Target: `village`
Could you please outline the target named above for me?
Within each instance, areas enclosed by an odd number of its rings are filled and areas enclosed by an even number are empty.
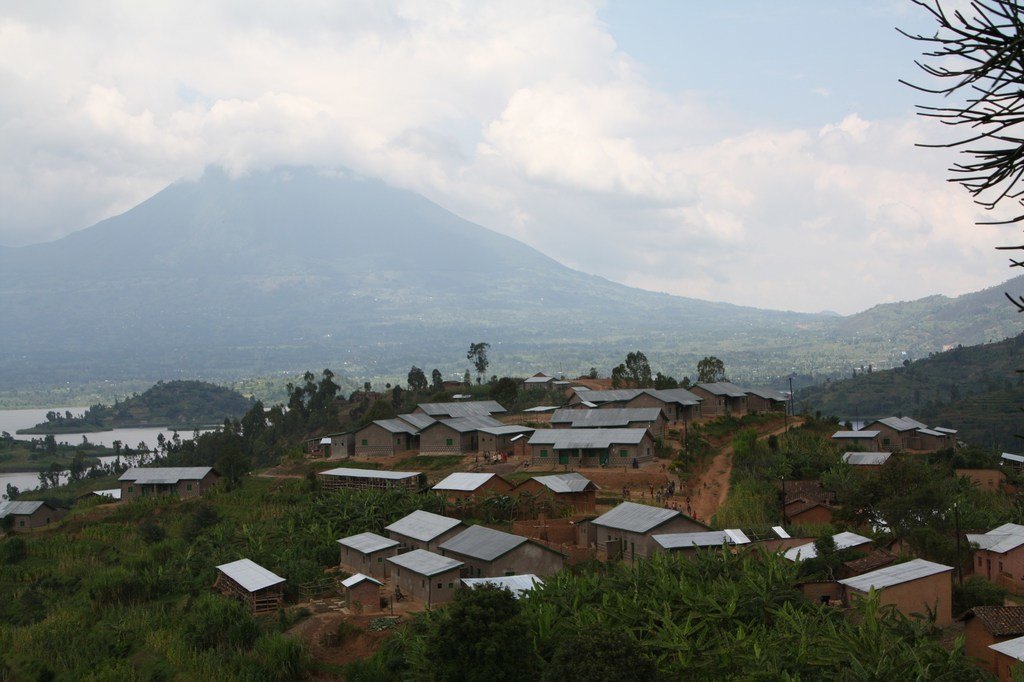
[[[389,520],[381,533],[366,530],[337,539],[338,563],[325,574],[338,598],[319,598],[318,605],[333,618],[395,616],[444,606],[462,589],[498,584],[520,597],[555,574],[588,563],[642,562],[662,553],[685,557],[708,551],[771,552],[797,564],[818,559],[821,552],[842,552],[843,559],[825,580],[817,576],[799,584],[805,598],[843,611],[869,595],[910,618],[925,618],[932,627],[964,633],[966,651],[983,670],[1006,680],[1024,656],[1024,593],[1024,526],[1011,523],[962,535],[963,555],[959,567],[921,558],[905,541],[885,539],[884,529],[838,522],[836,494],[817,480],[779,479],[777,488],[782,514],[770,528],[719,527],[715,515],[729,493],[729,470],[714,460],[698,475],[682,476],[661,453],[686,442],[684,434],[721,418],[759,417],[757,440],[766,441],[801,427],[807,417],[792,414],[790,395],[717,381],[672,389],[600,389],[539,374],[523,380],[522,387],[565,397],[561,404],[539,405],[511,415],[497,402],[456,394],[450,402],[419,403],[414,411],[347,431],[311,436],[306,443],[308,461],[316,465],[316,486],[327,495],[349,490],[377,490],[410,496],[435,495],[443,513],[420,510]],[[955,428],[931,427],[908,417],[888,417],[865,424],[859,429],[837,428],[830,435],[844,466],[869,477],[893,462],[961,448]],[[119,477],[119,488],[92,493],[122,503],[165,495],[199,499],[218,485],[219,473],[212,467],[133,467]],[[215,590],[239,600],[255,614],[274,612],[285,606],[284,577],[244,557],[217,566]],[[29,532],[60,521],[66,510],[38,501],[0,502],[0,519],[9,533]],[[955,469],[956,476],[978,489],[1013,495],[1024,457],[1004,452],[998,467]],[[954,584],[966,575],[980,575],[1009,591],[1004,604],[978,606],[954,614]],[[404,470],[395,466],[409,458],[446,464],[428,471]],[[820,536],[806,532],[845,526],[845,530]]]

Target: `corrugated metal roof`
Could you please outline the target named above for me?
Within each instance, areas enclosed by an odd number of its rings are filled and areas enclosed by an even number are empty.
[[[342,586],[349,588],[354,587],[354,586],[366,581],[371,582],[379,586],[383,585],[383,583],[369,576],[367,576],[361,573],[356,573],[341,582]]]
[[[785,530],[782,526],[773,526],[772,531],[781,539],[790,539],[791,537]]]
[[[665,549],[682,549],[696,547],[713,547],[725,544],[737,544],[725,531],[708,531],[706,532],[676,533],[668,534],[656,534],[651,536],[655,542]]]
[[[870,543],[872,539],[850,532],[843,532],[832,536],[837,550],[845,549],[859,546],[865,544]],[[810,559],[817,557],[817,551],[813,542],[807,544],[792,548],[788,550],[784,553],[784,557],[792,561],[798,561]]]
[[[1024,637],[1017,638],[1008,640],[989,645],[989,648],[1019,661],[1024,661]]]
[[[1004,553],[1024,545],[1024,525],[1006,523],[983,534],[966,534],[967,540],[981,549],[998,553]]]
[[[426,414],[418,413],[398,414],[398,418],[406,422],[418,430],[421,430],[436,421],[434,418]]]
[[[284,582],[286,580],[248,559],[243,559],[215,567],[249,592],[254,592]]]
[[[569,449],[601,449],[608,448],[614,445],[633,445],[641,443],[647,433],[647,429],[635,428],[604,428],[574,429],[543,429],[535,431],[528,442],[531,445],[550,445],[554,450]]]
[[[852,431],[838,431],[832,435],[832,438],[864,439],[867,438],[873,439],[880,435],[880,431],[874,430],[856,430]]]
[[[36,511],[45,504],[43,501],[8,501],[4,502],[0,502],[0,519],[10,515],[30,515]]]
[[[538,383],[536,384],[552,382],[555,380],[554,377],[544,375],[542,376],[532,376],[524,380],[524,384],[529,384]]]
[[[916,431],[922,434],[939,437],[943,437],[948,434],[932,429],[925,428],[921,428]]]
[[[927,425],[908,417],[889,417],[876,420],[871,424],[878,423],[883,424],[900,432],[927,428]]]
[[[534,589],[535,586],[543,584],[542,580],[534,574],[523,574],[510,576],[479,578],[463,578],[461,583],[472,590],[481,585],[492,585],[506,589],[512,592],[517,599],[525,592]]]
[[[865,593],[873,589],[877,590],[945,572],[952,571],[953,567],[940,564],[921,559],[915,559],[905,563],[889,566],[872,572],[838,581],[839,583],[851,588]]]
[[[148,484],[175,484],[184,480],[201,480],[212,471],[212,467],[132,467],[126,471],[119,477],[118,481],[130,481],[141,485]]]
[[[746,544],[750,543],[750,540],[742,530],[738,529],[725,529],[724,532],[732,539],[734,544]]]
[[[589,390],[579,396],[586,401],[594,405],[609,402],[627,402],[631,400],[644,392],[644,389],[613,389],[611,390]]]
[[[456,472],[451,474],[432,487],[435,490],[447,490],[474,491],[484,484],[497,474],[490,473],[482,473]]]
[[[414,435],[418,433],[418,429],[402,419],[394,418],[395,419],[376,420],[371,423],[386,430],[391,433],[405,433],[410,435]]]
[[[392,557],[388,557],[388,561],[419,574],[430,576],[463,566],[462,562],[426,550],[418,549]]]
[[[698,383],[697,386],[717,396],[738,397],[745,397],[748,391],[730,382],[709,382],[707,383]]]
[[[684,388],[677,388],[673,389],[646,389],[645,392],[666,403],[675,403],[687,406],[697,405],[702,402],[702,398]]]
[[[789,394],[770,388],[762,388],[756,387],[746,389],[746,393],[752,395],[768,400],[779,402],[785,402],[789,400]]]
[[[581,492],[590,488],[597,490],[596,485],[580,474],[576,472],[558,474],[532,477],[537,481],[555,493],[568,493]]]
[[[397,546],[399,543],[392,539],[383,537],[371,532],[365,532],[336,540],[338,543],[344,546],[350,547],[364,554],[367,554]]]
[[[120,487],[115,489],[106,489],[93,491],[93,494],[119,500],[121,499],[121,491]]]
[[[535,406],[537,407],[527,408],[521,411],[525,412],[536,413],[548,412],[552,412],[556,411],[561,408],[557,406]]]
[[[505,554],[526,542],[528,538],[477,525],[471,527],[440,545],[440,549],[485,561],[492,561]]]
[[[488,428],[505,427],[504,423],[487,415],[475,415],[471,416],[467,416],[442,419],[431,424],[424,428],[425,431],[443,424],[455,430],[460,433],[466,433],[480,430],[484,428]]]
[[[585,410],[566,408],[560,409],[553,413],[551,420],[552,424],[568,423],[574,428],[594,428],[627,427],[632,423],[652,423],[657,421],[661,414],[661,409],[656,408],[613,408],[593,410]]]
[[[1024,456],[1010,453],[1002,453],[1001,459],[1018,463],[1024,463]]]
[[[536,429],[529,427],[513,425],[502,425],[504,426],[484,427],[477,429],[480,433],[486,433],[492,435],[507,435],[520,434],[524,435],[534,432]]]
[[[422,510],[417,510],[387,526],[385,530],[424,542],[429,542],[453,528],[461,524],[461,521]]]
[[[330,445],[332,441],[330,437],[324,437],[319,440],[319,444],[324,445]]]
[[[681,516],[679,511],[629,502],[623,502],[614,508],[592,521],[593,524],[628,531],[644,533],[674,518]]]
[[[427,414],[435,418],[447,416],[452,417],[461,417],[487,415],[507,412],[504,408],[494,400],[482,401],[427,403],[421,403],[417,407]]]
[[[949,435],[956,435],[958,432],[958,430],[950,428],[944,427],[933,427],[932,430],[940,432]]]
[[[373,479],[402,480],[420,476],[422,472],[394,471],[340,467],[319,472],[319,475],[344,477]]]
[[[847,464],[859,466],[879,466],[885,463],[892,456],[892,452],[847,452],[842,455],[842,461]]]

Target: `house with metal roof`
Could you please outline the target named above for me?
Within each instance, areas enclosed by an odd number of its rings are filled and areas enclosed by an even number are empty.
[[[606,560],[626,559],[631,561],[641,557],[649,557],[662,547],[652,538],[656,535],[709,531],[709,527],[675,510],[629,502],[622,502],[614,508],[589,522],[586,529],[587,539],[597,550],[599,555]]]
[[[964,643],[965,653],[978,661],[980,666],[992,675],[998,675],[998,662],[996,651],[990,648],[992,645],[1018,638],[1024,637],[1024,606],[975,606],[960,618],[964,623]]]
[[[646,461],[653,458],[654,443],[651,434],[645,429],[621,428],[575,428],[571,429],[540,429],[534,432],[527,444],[531,463],[546,466],[558,465],[571,467],[586,466],[608,466],[625,467],[630,465],[633,460]]]
[[[838,581],[844,588],[844,603],[850,604],[853,599],[865,597],[873,590],[878,593],[881,606],[891,605],[907,617],[927,617],[929,613],[934,613],[936,627],[946,627],[952,623],[952,567],[920,559],[915,559],[904,563],[892,565],[867,573]]]
[[[527,515],[532,518],[537,513],[544,512],[552,516],[558,516],[564,513],[579,514],[594,514],[596,506],[596,494],[599,489],[592,481],[576,472],[569,472],[550,475],[535,476],[520,483],[515,489],[514,494],[520,496],[520,505],[535,512]]]
[[[354,450],[356,456],[392,456],[411,451],[417,450],[419,446],[418,438],[419,430],[408,422],[399,418],[376,420],[356,431]]]
[[[849,465],[862,468],[876,469],[884,465],[892,456],[892,452],[845,452],[841,458],[842,462]]]
[[[216,566],[218,573],[214,588],[227,596],[239,599],[255,613],[275,611],[283,604],[283,585],[286,580],[248,559],[242,559],[237,561]]]
[[[496,455],[500,454],[509,455],[516,454],[523,455],[525,451],[525,443],[528,438],[536,429],[532,427],[508,424],[497,426],[482,427],[477,430],[479,451]]]
[[[998,469],[976,469],[958,468],[953,471],[957,477],[965,478],[980,489],[992,492],[1000,490],[1006,482],[1006,473]]]
[[[1023,592],[1020,586],[1024,579],[1024,525],[1010,523],[1006,523],[983,534],[967,534],[966,539],[974,549],[972,563],[973,574],[985,576],[988,580],[999,583],[1017,594]]]
[[[482,526],[472,526],[440,545],[440,554],[463,562],[463,577],[477,578],[482,577],[507,576],[530,572],[543,576],[551,575],[562,569],[565,558],[563,554],[531,539]]]
[[[690,555],[701,549],[718,548],[725,546],[738,546],[750,544],[750,539],[739,529],[729,529],[721,531],[708,531],[679,533],[655,534],[651,536],[660,551]]]
[[[866,450],[877,451],[881,448],[881,432],[877,430],[865,430],[841,430],[834,433],[831,437],[831,439],[848,447],[853,446],[860,447]]]
[[[567,403],[569,407],[601,408],[618,407],[625,407],[627,403],[643,393],[645,389],[625,389],[595,390],[576,388]]]
[[[1024,468],[1024,455],[1003,452],[1001,455],[1000,462],[1001,466],[1009,468]]]
[[[381,590],[383,583],[371,577],[361,573],[357,573],[340,582],[345,591],[346,607],[360,611],[378,611],[381,606]]]
[[[501,428],[505,426],[502,422],[488,415],[477,414],[437,420],[423,428],[419,435],[419,448],[421,454],[440,454],[445,455],[470,453],[479,451],[479,430],[483,428]]]
[[[436,419],[442,419],[479,416],[489,416],[506,413],[506,409],[494,400],[486,400],[482,401],[445,402],[433,403],[419,403],[414,412],[428,415]]]
[[[420,472],[380,470],[341,467],[317,472],[317,478],[322,490],[329,492],[346,489],[406,490],[412,492],[419,492],[427,487],[426,475]]]
[[[769,388],[757,388],[746,388],[747,402],[747,410],[751,413],[781,412],[783,413],[787,412],[789,401],[789,397],[788,393]]]
[[[418,549],[389,558],[392,579],[396,589],[395,599],[410,597],[419,600],[429,607],[451,601],[460,585],[462,564],[460,561],[421,549]]]
[[[121,500],[129,500],[145,496],[160,494],[176,494],[182,498],[198,497],[204,494],[216,483],[220,476],[212,467],[131,467],[118,478],[121,488]]]
[[[399,543],[398,553],[409,551],[413,549],[422,549],[436,552],[438,546],[463,530],[463,525],[460,520],[447,517],[422,510],[417,510],[385,527],[388,536]]]
[[[12,501],[0,501],[0,530],[6,524],[10,524],[10,528],[15,531],[28,530],[44,526],[59,520],[66,514],[66,510],[52,506],[44,501]]]
[[[656,407],[660,409],[666,421],[670,423],[682,421],[689,422],[702,418],[702,398],[685,388],[676,388],[674,389],[644,389],[637,395],[624,403],[625,408],[645,408]],[[613,406],[609,404],[600,406],[604,408]]]
[[[666,423],[666,419],[660,407],[648,407],[646,408],[614,408],[591,410],[585,410],[569,408],[558,409],[552,415],[550,424],[554,428],[642,428],[649,429],[653,435],[657,436],[663,433]]]
[[[724,415],[742,416],[748,412],[748,397],[747,390],[732,383],[724,382],[715,382],[699,383],[689,387],[690,391],[702,399],[702,412],[704,417],[711,418]]]
[[[386,580],[388,576],[388,565],[385,560],[398,554],[399,548],[399,542],[393,539],[384,537],[371,532],[365,532],[336,540],[340,546],[340,567],[351,573],[361,572],[382,580]]]
[[[421,430],[438,420],[426,414],[422,413],[407,413],[405,414],[400,414],[397,418],[407,423],[419,432]]]
[[[856,548],[868,548],[872,542],[872,539],[850,532],[842,532],[831,536],[834,542],[837,550],[842,550]],[[817,550],[814,543],[812,542],[788,549],[783,556],[787,559],[794,562],[816,558],[817,556]]]
[[[1000,682],[1012,682],[1015,678],[1014,671],[1020,667],[1021,662],[1024,662],[1024,637],[1018,637],[990,645],[989,649],[994,655],[995,674]]]
[[[543,584],[542,580],[534,574],[524,574],[520,575],[488,577],[484,578],[463,578],[461,582],[467,589],[476,589],[482,586],[492,586],[509,590],[516,599],[521,598],[523,594]]]
[[[555,377],[549,376],[541,372],[533,375],[523,380],[521,387],[524,390],[546,390],[551,388],[556,380]]]
[[[871,422],[865,428],[871,430],[876,430],[880,432],[879,438],[883,449],[896,449],[920,451],[932,451],[955,446],[956,442],[955,431],[951,429],[938,430],[930,428],[925,424],[909,417],[888,417]]]
[[[488,473],[454,472],[433,486],[432,490],[441,495],[451,502],[458,500],[470,498],[480,500],[492,495],[509,494],[513,489],[514,485],[496,473]]]

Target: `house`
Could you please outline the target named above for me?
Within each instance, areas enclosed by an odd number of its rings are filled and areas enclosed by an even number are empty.
[[[1014,468],[1019,469],[1024,468],[1024,456],[1010,453],[1006,453],[1002,453],[1000,462],[1001,466],[1008,468]]]
[[[855,548],[864,548],[872,543],[872,539],[850,532],[842,532],[831,536],[834,542],[837,550],[841,550]],[[815,558],[817,557],[817,550],[813,542],[790,548],[782,555],[787,559],[795,562]]]
[[[128,500],[158,494],[176,494],[182,498],[199,497],[209,490],[221,476],[210,467],[131,467],[118,478],[121,488],[121,500]]]
[[[1005,473],[997,469],[955,469],[955,475],[969,480],[972,484],[983,490],[992,491],[997,491],[1001,489],[1005,483],[1006,479]]]
[[[392,569],[392,578],[397,593],[422,601],[427,607],[451,601],[460,584],[460,571],[463,565],[460,561],[421,549],[417,549],[412,551],[388,558]]]
[[[514,485],[495,473],[482,473],[454,472],[432,487],[432,490],[443,496],[450,502],[463,499],[471,498],[479,501],[491,495],[511,493]]]
[[[340,582],[345,589],[346,607],[359,610],[379,610],[381,603],[381,589],[383,583],[359,572]]]
[[[351,430],[344,432],[326,434],[325,438],[329,439],[329,450],[327,454],[331,458],[349,457],[355,455],[355,430]]]
[[[830,438],[846,446],[854,446],[864,448],[865,450],[878,451],[881,445],[881,432],[877,430],[858,430],[848,431],[842,430],[834,433]]]
[[[525,593],[543,584],[542,580],[534,574],[521,574],[523,575],[502,576],[479,578],[463,578],[461,582],[467,589],[475,589],[481,586],[493,586],[509,590],[517,600]]]
[[[995,673],[1000,682],[1009,682],[1015,678],[1013,672],[1024,659],[1024,637],[1019,637],[990,645],[989,648],[994,654]]]
[[[692,555],[699,549],[720,548],[724,545],[732,546],[749,544],[750,540],[740,529],[729,529],[721,531],[710,531],[679,533],[661,534],[651,535],[656,545],[656,549],[666,552]]]
[[[952,567],[920,559],[910,561],[838,581],[844,588],[844,603],[849,604],[855,598],[867,596],[871,590],[879,593],[880,605],[891,605],[907,617],[926,617],[930,613],[934,614],[936,627],[946,627],[952,623]]]
[[[214,588],[227,596],[239,599],[254,613],[262,613],[279,609],[283,602],[283,585],[286,580],[248,559],[242,559],[237,561],[216,566],[218,572]]]
[[[985,576],[988,580],[1000,583],[1014,592],[1021,592],[1020,585],[1024,579],[1024,525],[1006,523],[983,534],[967,534],[966,539],[975,548],[972,566],[974,574]]]
[[[385,560],[398,554],[399,542],[390,538],[386,538],[371,532],[365,532],[336,540],[340,546],[340,567],[351,573],[365,573],[381,580],[386,580],[388,576],[388,565]]]
[[[951,429],[935,430],[918,421],[908,417],[889,417],[876,420],[867,425],[866,429],[880,431],[881,447],[886,448],[921,451],[933,451],[954,446],[956,444],[955,431]]]
[[[596,506],[596,493],[599,489],[593,482],[576,472],[533,477],[519,484],[513,492],[521,497],[521,505],[528,499],[532,507],[543,506],[553,515],[558,515],[569,509],[571,514],[594,514]]]
[[[667,420],[659,407],[649,407],[647,408],[615,408],[591,410],[583,410],[567,408],[559,409],[552,414],[550,424],[554,428],[646,428],[655,436],[662,435]]]
[[[570,407],[597,408],[606,408],[625,407],[627,403],[643,393],[645,389],[622,389],[600,390],[589,390],[575,389],[567,404]]]
[[[105,498],[109,501],[110,500],[119,501],[121,498],[121,488],[116,488],[114,489],[105,489],[92,491],[82,496],[82,497],[95,496]]]
[[[625,402],[625,408],[634,408],[657,407],[661,410],[667,422],[689,422],[702,418],[702,399],[692,392],[684,388],[676,388],[674,389],[645,389],[631,399]],[[610,407],[602,404],[601,408]]]
[[[10,528],[16,531],[27,530],[44,526],[59,520],[66,514],[66,510],[54,507],[43,501],[12,501],[0,501],[0,529],[4,524],[11,523]]]
[[[831,524],[837,507],[831,503],[820,500],[797,497],[788,500],[783,507],[783,514],[785,522],[792,525],[822,525]]]
[[[425,474],[418,472],[375,470],[340,467],[320,472],[316,475],[323,491],[332,492],[343,489],[406,490],[410,492],[419,492],[427,487],[427,482]]]
[[[389,537],[399,543],[398,552],[402,553],[414,549],[423,549],[429,551],[436,551],[439,545],[462,531],[462,521],[422,510],[417,510],[391,524],[385,528]]]
[[[842,455],[842,462],[849,465],[864,469],[877,469],[884,465],[892,456],[892,452],[847,452]]]
[[[504,425],[500,426],[485,426],[477,430],[478,444],[479,450],[486,453],[511,453],[517,449],[517,443],[525,443],[528,438],[536,429],[530,427],[514,425]],[[520,446],[520,455],[524,451]]]
[[[898,557],[894,554],[884,549],[879,548],[872,551],[868,554],[859,558],[843,562],[843,567],[841,573],[843,577],[850,577],[864,574],[892,564],[896,562]]]
[[[775,412],[786,413],[789,399],[789,395],[771,388],[746,388],[747,402],[747,411],[750,413],[760,413]]]
[[[565,556],[559,552],[528,538],[477,525],[471,527],[440,545],[441,555],[455,559],[463,563],[462,576],[474,578],[483,577],[509,576],[530,572],[543,576],[551,575],[562,569]]]
[[[702,399],[701,409],[704,418],[712,418],[725,415],[742,416],[748,412],[746,389],[740,387],[730,382],[710,382],[696,384],[690,387],[690,391]]]
[[[479,429],[485,428],[505,427],[503,423],[487,415],[474,415],[451,418],[446,418],[433,422],[421,430],[419,436],[419,447],[421,454],[462,454],[475,452],[479,451]]]
[[[358,456],[390,456],[418,449],[418,429],[402,419],[394,419],[376,420],[356,431],[355,438],[354,453]]]
[[[424,403],[419,404],[413,412],[425,414],[436,419],[481,416],[491,416],[507,412],[500,404],[492,400],[483,401]]]
[[[588,539],[607,560],[623,559],[634,560],[639,557],[647,557],[661,548],[654,539],[652,535],[706,531],[710,530],[707,526],[682,514],[678,511],[629,502],[623,502],[588,523]]]
[[[524,390],[549,390],[554,384],[555,378],[542,373],[537,373],[523,381],[521,387]]]
[[[418,432],[425,428],[436,421],[434,418],[422,413],[415,413],[398,414],[398,419],[402,420],[414,428]]]
[[[994,644],[1024,636],[1024,606],[976,606],[968,611],[961,619],[965,622],[964,633],[965,654],[979,660],[980,666],[993,675],[999,675],[999,669],[996,650],[989,648]]]
[[[653,438],[646,429],[619,428],[577,429],[544,429],[535,431],[528,442],[530,463],[546,466],[557,464],[567,466],[629,466],[633,460],[646,461],[653,458]]]

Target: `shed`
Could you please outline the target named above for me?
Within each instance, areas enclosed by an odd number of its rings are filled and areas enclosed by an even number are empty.
[[[226,595],[239,599],[255,613],[273,611],[281,607],[283,600],[283,585],[286,580],[248,559],[242,559],[237,561],[217,566],[218,573],[214,588]]]
[[[564,555],[546,546],[524,537],[477,525],[471,527],[440,545],[442,555],[454,558],[464,563],[463,577],[480,577],[511,576],[529,571],[544,576],[556,573],[563,567]]]
[[[710,529],[705,525],[682,514],[678,511],[630,502],[622,502],[611,510],[591,521],[590,526],[594,529],[593,538],[599,552],[608,560],[623,558],[633,560],[639,557],[646,557],[659,550],[660,546],[653,539],[654,534],[666,534],[705,531]]]
[[[435,551],[439,545],[460,532],[463,523],[459,520],[447,517],[422,510],[417,510],[396,521],[385,528],[390,538],[399,542],[398,553],[416,549]]]
[[[532,590],[536,587],[543,584],[542,580],[534,574],[524,574],[520,575],[504,576],[481,578],[463,578],[461,581],[464,586],[470,589],[475,589],[481,586],[489,585],[498,587],[509,590],[515,598],[519,598],[526,592]]]
[[[878,468],[885,464],[892,456],[892,452],[847,452],[842,455],[842,462],[854,466],[872,468]]]
[[[936,627],[946,627],[952,623],[952,567],[920,559],[916,559],[903,563],[890,566],[854,577],[838,581],[845,589],[845,602],[849,604],[853,596],[863,597],[873,590],[879,593],[881,605],[891,605],[909,618],[934,612]]]
[[[425,550],[417,549],[388,559],[393,568],[393,580],[397,590],[406,596],[410,596],[423,602],[429,607],[436,604],[445,603],[451,600],[459,585],[462,562]]]
[[[342,586],[346,589],[346,607],[362,610],[379,610],[381,602],[380,588],[384,585],[380,581],[361,573],[357,573],[342,581]]]
[[[340,546],[340,566],[352,573],[363,572],[382,580],[388,578],[386,558],[395,556],[398,552],[399,543],[395,540],[381,536],[371,532],[365,532],[337,540]]]
[[[331,492],[343,489],[375,489],[380,490],[397,489],[418,492],[426,488],[427,483],[425,474],[418,472],[376,470],[340,467],[317,473],[317,478],[323,490]]]

